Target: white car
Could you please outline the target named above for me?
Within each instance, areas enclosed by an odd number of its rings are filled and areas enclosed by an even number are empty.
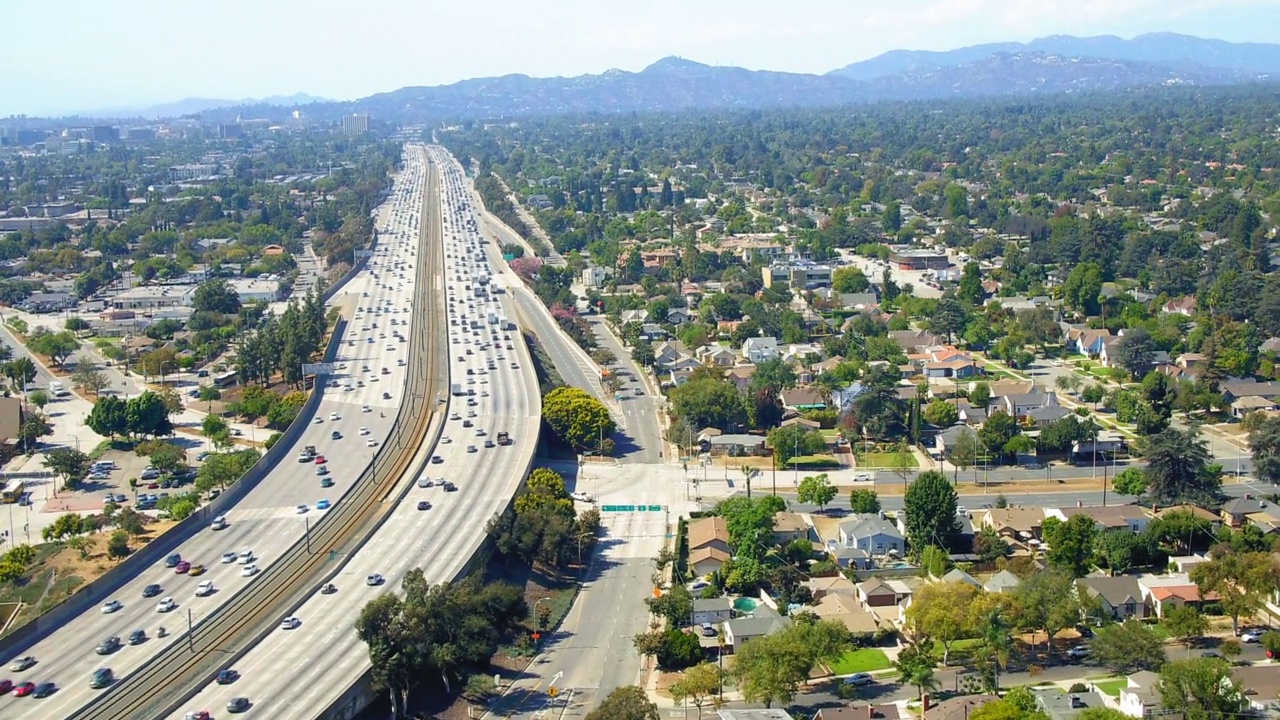
[[[1255,629],[1251,630],[1247,630],[1240,635],[1241,642],[1250,644],[1259,643],[1264,633],[1260,630]]]
[[[370,406],[366,404],[362,406],[362,412],[366,413],[370,413],[372,410],[371,406]]]
[[[241,573],[243,577],[251,577],[255,575],[259,572],[259,567],[253,563],[243,565]]]
[[[252,562],[255,558],[254,553],[250,550],[245,550],[239,554],[238,559],[239,564],[246,565]]]
[[[450,444],[452,441],[450,437],[448,436],[442,436],[439,441],[443,444]]]
[[[287,616],[281,622],[280,629],[289,630],[293,630],[300,626],[300,621],[298,618],[291,616]]]
[[[209,580],[201,581],[194,594],[198,597],[204,597],[212,594],[215,590],[213,582]]]
[[[336,421],[340,418],[338,414],[335,410],[335,412],[331,412],[329,415],[329,419],[332,421]]]
[[[303,514],[307,513],[309,509],[307,505],[301,504],[296,507],[297,514]]]
[[[324,421],[322,417],[318,416],[316,416],[313,420],[314,425],[315,424],[322,424]]]
[[[592,503],[593,499],[591,495],[585,492],[578,491],[570,494],[571,498],[576,501],[586,503]]]
[[[374,438],[369,438],[366,442],[366,446],[372,448],[377,446],[378,442]]]
[[[156,611],[162,613],[166,613],[174,610],[177,606],[177,604],[172,597],[165,597],[157,604]]]
[[[369,428],[363,426],[359,428],[359,435],[365,436],[370,434]]]
[[[114,613],[123,608],[123,604],[117,600],[110,600],[103,604],[100,611],[104,614],[109,614]]]
[[[221,559],[222,563],[227,564],[235,563],[238,557],[237,553],[232,551],[224,553]]]

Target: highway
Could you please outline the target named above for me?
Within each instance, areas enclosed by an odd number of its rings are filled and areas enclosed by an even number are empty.
[[[229,527],[221,531],[203,530],[186,540],[177,551],[183,559],[208,569],[199,577],[178,574],[161,563],[140,573],[110,597],[124,606],[107,615],[94,606],[34,645],[12,651],[11,656],[33,655],[39,663],[16,679],[56,683],[60,690],[42,701],[0,696],[0,715],[6,718],[64,718],[111,690],[90,690],[89,680],[96,668],[108,667],[121,679],[169,646],[185,644],[188,619],[197,626],[246,586],[257,581],[281,555],[321,522],[328,512],[315,508],[322,498],[337,506],[386,439],[405,391],[408,365],[407,343],[396,340],[393,330],[408,338],[413,314],[411,304],[412,282],[393,282],[389,274],[398,263],[411,267],[417,258],[416,209],[420,204],[425,167],[411,164],[397,178],[391,201],[382,210],[385,225],[399,224],[397,231],[385,234],[369,264],[331,301],[344,309],[348,319],[337,359],[337,372],[315,390],[324,394],[315,418],[300,418],[309,425],[284,462],[225,514]],[[242,564],[223,562],[224,553],[252,551],[259,574],[245,577]],[[293,461],[304,445],[314,445],[327,460],[323,465]],[[95,654],[95,646],[109,636],[119,637],[125,646],[107,656]],[[198,583],[211,580],[217,590],[207,597],[194,596]],[[157,600],[171,596],[178,607],[166,613],[157,612]],[[137,646],[127,644],[130,633],[142,629],[149,638]],[[333,486],[322,488],[318,468],[327,466]],[[143,598],[143,589],[153,583],[163,587],[160,595]],[[171,633],[161,640],[155,634],[162,624]]]
[[[507,293],[475,295],[480,276],[490,276],[489,286],[506,284],[491,268],[501,266],[498,247],[482,244],[458,169],[432,147],[433,171],[441,172],[442,208],[449,324],[451,393],[447,422],[431,463],[403,479],[392,497],[396,508],[366,544],[336,568],[331,581],[339,590],[333,594],[313,593],[292,614],[302,623],[295,629],[277,628],[246,653],[227,664],[241,676],[231,685],[208,684],[171,716],[177,718],[194,709],[217,713],[234,697],[247,697],[252,705],[247,715],[255,717],[318,717],[325,713],[369,667],[367,650],[354,631],[354,621],[365,603],[383,593],[399,590],[401,579],[410,569],[421,566],[428,581],[436,583],[455,579],[482,543],[486,522],[510,502],[534,454],[539,426],[540,401],[529,355],[518,331],[490,321],[490,315],[512,317]],[[510,432],[512,444],[487,446],[502,431]],[[366,578],[375,572],[386,578],[382,584],[369,585]],[[457,490],[449,493],[438,485],[442,479],[456,483]],[[417,487],[418,477],[432,478],[435,487]],[[339,708],[332,716],[345,717],[358,708]],[[432,503],[430,509],[418,509],[423,500]]]

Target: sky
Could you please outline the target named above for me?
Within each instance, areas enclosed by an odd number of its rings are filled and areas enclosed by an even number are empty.
[[[332,99],[354,99],[407,86],[446,84],[469,78],[518,73],[536,76],[565,76],[619,69],[637,71],[665,56],[676,55],[703,63],[819,74],[894,49],[945,50],[986,42],[1025,41],[1051,34],[1132,36],[1148,32],[1177,32],[1238,42],[1280,42],[1280,0],[749,0],[542,0],[223,0],[211,3],[175,0],[0,0],[0,117],[18,114],[39,116],[147,106],[192,97],[237,100],[303,92]]]

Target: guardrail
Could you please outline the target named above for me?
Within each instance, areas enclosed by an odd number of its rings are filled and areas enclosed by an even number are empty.
[[[175,711],[193,690],[208,683],[231,657],[249,650],[253,643],[241,645],[237,651],[230,650],[230,643],[247,635],[258,640],[275,626],[281,606],[298,604],[318,586],[327,557],[355,538],[364,538],[380,519],[377,502],[401,476],[436,413],[427,411],[431,382],[438,382],[435,354],[427,352],[428,337],[435,327],[426,321],[413,327],[409,366],[423,368],[410,382],[423,390],[421,394],[409,393],[411,401],[402,405],[392,434],[347,495],[352,499],[341,501],[311,530],[310,552],[302,539],[297,542],[254,583],[245,587],[229,601],[193,628],[193,641],[203,646],[193,653],[177,642],[122,679],[113,690],[71,716],[78,718],[151,718]],[[424,280],[418,284],[414,306],[439,310],[438,294],[430,292],[432,269],[442,264],[439,251],[434,261],[418,263]],[[386,462],[377,463],[381,457],[391,458],[390,472]],[[426,365],[414,361],[425,356]],[[443,385],[447,386],[447,363]]]

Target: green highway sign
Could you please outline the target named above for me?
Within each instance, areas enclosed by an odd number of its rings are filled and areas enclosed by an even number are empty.
[[[641,504],[637,505],[601,505],[601,512],[663,512],[664,506],[658,505],[650,505]]]
[[[648,511],[653,512],[661,512],[664,506],[658,505],[648,505]]]

